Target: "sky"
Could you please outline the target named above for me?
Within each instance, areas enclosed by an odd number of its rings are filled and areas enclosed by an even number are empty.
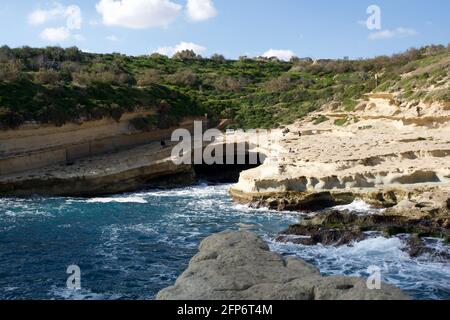
[[[231,58],[242,56],[275,56],[286,60],[293,56],[319,58],[362,58],[397,53],[412,47],[418,47],[429,44],[450,44],[450,1],[446,0],[295,0],[64,0],[44,1],[28,0],[12,1],[0,0],[0,45],[41,47],[58,45],[64,47],[76,46],[84,51],[101,53],[116,52],[131,55],[144,55],[158,52],[169,56],[182,49],[191,49],[204,56],[219,53]]]

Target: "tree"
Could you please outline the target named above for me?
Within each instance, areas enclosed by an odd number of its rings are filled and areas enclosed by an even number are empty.
[[[203,58],[192,50],[184,50],[176,53],[175,54],[173,57],[173,59],[182,60],[199,60]]]
[[[82,52],[76,47],[71,47],[64,50],[64,59],[66,60],[78,62],[82,60]]]
[[[0,47],[0,63],[3,63],[8,61],[13,58],[12,50],[7,46],[4,46]]]
[[[216,62],[225,62],[226,60],[224,56],[220,54],[214,54],[211,56],[211,60],[215,61]]]

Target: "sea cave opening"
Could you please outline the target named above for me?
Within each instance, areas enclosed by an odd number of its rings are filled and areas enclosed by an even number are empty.
[[[235,145],[234,152],[230,155],[230,148],[223,148],[229,150],[224,152],[223,153],[223,159],[221,158],[213,164],[208,164],[203,161],[203,164],[194,164],[194,170],[199,181],[205,181],[209,183],[238,183],[241,172],[258,167],[263,164],[266,156],[262,153],[249,151],[247,147],[244,152],[238,150],[239,148]],[[215,156],[214,152],[212,156]]]

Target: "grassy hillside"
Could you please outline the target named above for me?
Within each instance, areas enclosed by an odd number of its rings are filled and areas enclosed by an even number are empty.
[[[328,103],[333,103],[346,110],[351,110],[364,93],[375,91],[391,91],[400,92],[400,100],[450,101],[449,81],[450,67],[450,47],[430,46],[420,49],[412,49],[402,54],[365,60],[327,60],[293,59],[289,62],[282,62],[275,59],[251,59],[244,57],[235,61],[227,60],[216,54],[207,60],[188,51],[182,52],[171,58],[159,55],[132,57],[119,54],[96,54],[84,53],[75,48],[62,49],[57,47],[37,49],[27,47],[15,49],[0,47],[0,129],[14,128],[27,121],[61,125],[67,122],[78,122],[106,117],[119,119],[124,112],[141,108],[156,109],[159,115],[149,119],[140,119],[136,123],[162,128],[174,124],[183,116],[208,114],[211,119],[229,118],[234,120],[235,126],[243,128],[274,127],[291,122]]]

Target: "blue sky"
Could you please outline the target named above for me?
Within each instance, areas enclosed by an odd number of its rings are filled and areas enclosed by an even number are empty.
[[[409,48],[430,44],[448,44],[450,40],[450,1],[446,0],[340,0],[316,0],[312,1],[300,0],[61,0],[49,1],[19,0],[21,1],[0,1],[0,43],[15,47],[26,45],[37,47],[56,45],[66,47],[75,45],[84,50],[92,52],[118,52],[134,55],[147,54],[157,51],[170,55],[177,50],[191,48],[206,56],[216,52],[221,53],[230,58],[235,58],[243,55],[256,56],[268,53],[284,57],[294,54],[301,57],[307,56],[317,58],[368,57],[399,52]],[[369,30],[365,23],[369,16],[366,11],[372,3],[381,9],[381,30]]]

